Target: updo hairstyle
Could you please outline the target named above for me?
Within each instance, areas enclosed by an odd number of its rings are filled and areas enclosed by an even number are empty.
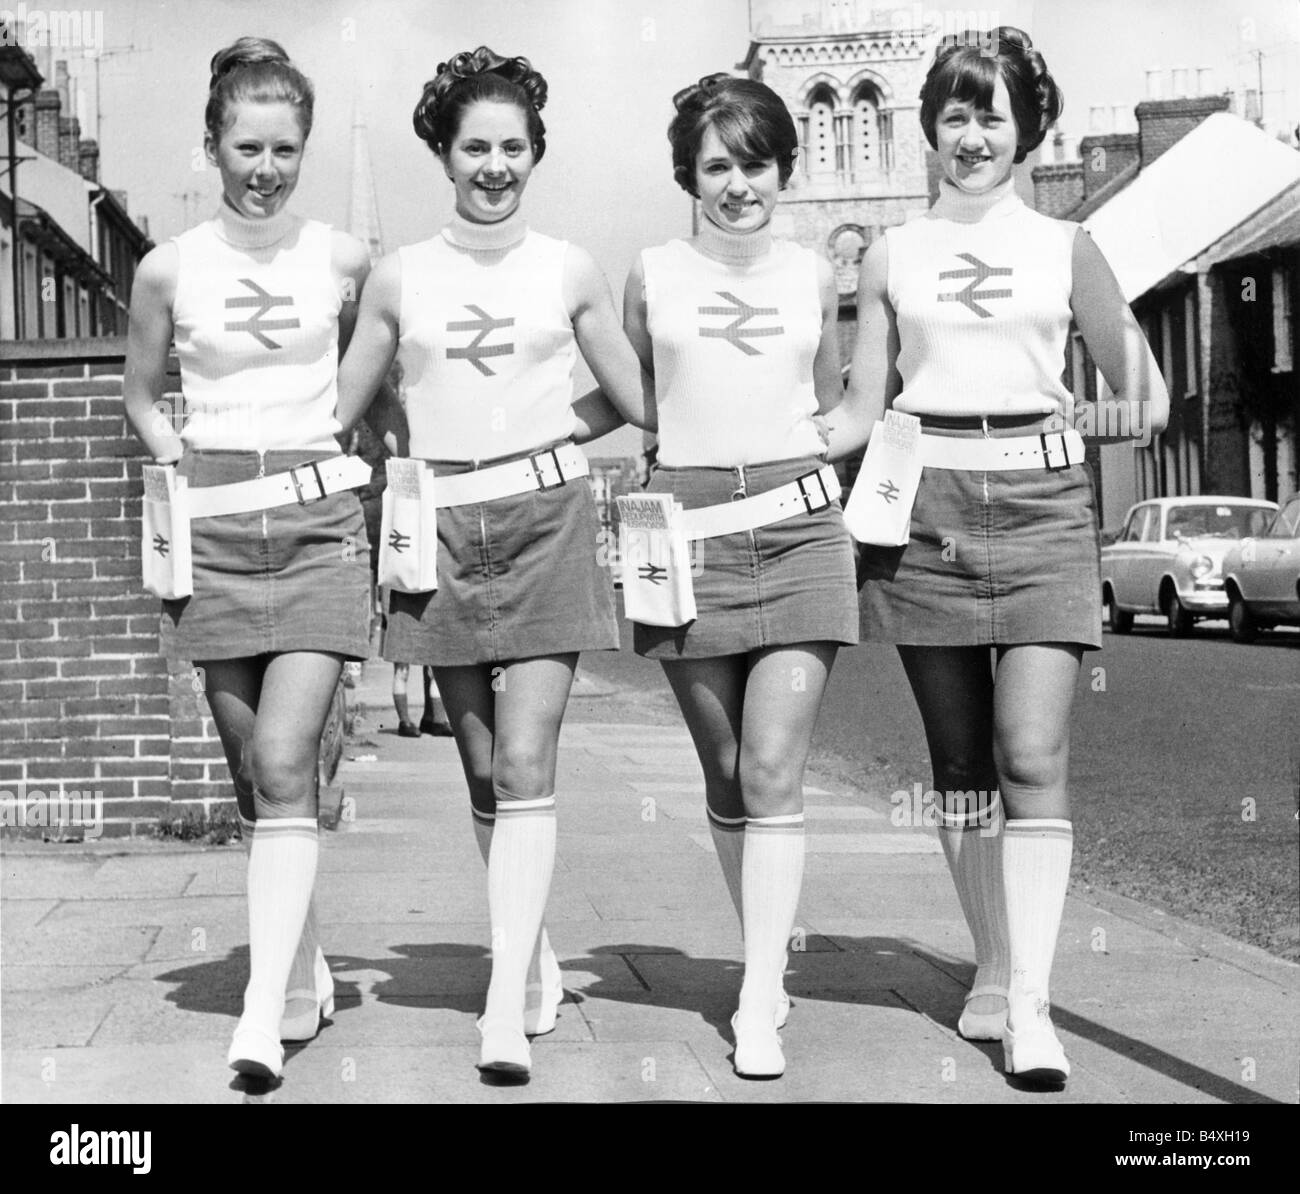
[[[539,114],[547,99],[547,82],[524,57],[505,58],[483,45],[476,50],[458,53],[447,62],[439,64],[435,78],[426,83],[413,114],[413,126],[416,133],[435,153],[441,155],[449,149],[457,134],[465,110],[476,102],[487,101],[513,104],[524,113],[535,162],[540,162],[545,152],[545,126]]]
[[[791,178],[798,149],[798,135],[791,115],[778,95],[767,85],[747,78],[741,79],[722,73],[709,76],[673,95],[676,114],[667,131],[671,145],[675,181],[693,197],[699,198],[695,180],[696,162],[706,130],[713,126],[725,147],[740,159],[776,160],[782,188]]]
[[[205,126],[214,140],[218,140],[229,125],[231,105],[242,102],[287,103],[295,108],[304,142],[309,135],[313,122],[314,91],[311,83],[291,62],[285,50],[274,40],[245,36],[214,55],[210,65],[211,75],[209,97],[205,112]]]
[[[1042,142],[1048,128],[1058,119],[1063,108],[1063,95],[1027,34],[1014,27],[1002,26],[986,33],[969,32],[946,36],[941,42],[922,89],[920,119],[930,147],[936,148],[936,125],[940,111],[950,99],[971,103],[984,110],[991,108],[993,92],[999,72],[1007,88],[1019,142],[1014,161],[1019,163]]]

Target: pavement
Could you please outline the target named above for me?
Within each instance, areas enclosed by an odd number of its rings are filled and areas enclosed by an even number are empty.
[[[361,717],[341,762],[342,820],[323,835],[316,899],[338,998],[335,1016],[314,1041],[290,1051],[281,1083],[267,1091],[233,1075],[223,1063],[248,971],[243,849],[107,840],[74,846],[5,841],[0,888],[3,1004],[0,1008],[0,1090],[6,1103],[714,1101],[747,1102],[844,1100],[907,1103],[1231,1103],[1300,1101],[1300,967],[1127,899],[1090,892],[1067,899],[1053,980],[1053,1016],[1074,1070],[1064,1092],[1030,1091],[1002,1075],[1000,1046],[963,1042],[954,1027],[973,968],[970,943],[933,829],[893,825],[888,793],[848,789],[809,772],[806,789],[808,864],[786,982],[794,1007],[783,1034],[788,1070],[780,1081],[745,1081],[732,1073],[729,1024],[741,978],[741,940],[704,823],[700,773],[686,730],[666,717],[636,721],[637,697],[588,676],[571,701],[559,749],[559,852],[547,920],[567,988],[556,1032],[533,1042],[533,1076],[527,1085],[495,1085],[478,1074],[475,1026],[489,974],[486,876],[474,842],[459,761],[450,738],[399,739],[389,696],[390,667],[371,661],[353,694]]]

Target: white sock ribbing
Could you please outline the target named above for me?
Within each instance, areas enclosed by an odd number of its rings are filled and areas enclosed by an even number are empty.
[[[1067,888],[1072,851],[1072,824],[1058,819],[1007,820],[1004,835],[1003,865],[1011,965],[1009,1016],[1012,1027],[1025,1025],[1036,1017],[1046,1017],[1050,1012],[1049,980]]]
[[[278,1039],[278,1026],[283,1013],[286,987],[295,952],[302,935],[313,889],[319,849],[317,822],[311,818],[260,818],[257,823],[249,856],[248,877],[250,976],[244,999],[244,1015],[251,1025]]]
[[[1010,980],[1010,958],[1003,873],[1003,845],[1004,823],[1000,796],[995,791],[983,814],[976,808],[941,812],[940,838],[964,915],[973,940],[977,969],[971,990],[992,987],[1007,991]]]
[[[314,907],[314,896],[309,902],[301,936],[294,954],[286,984],[286,992],[317,991],[316,974],[316,956],[319,949],[319,926]],[[246,818],[240,813],[239,817],[243,845],[246,853],[250,852],[258,821]]]
[[[742,871],[745,837],[746,817],[726,818],[719,815],[706,805],[707,818],[714,846],[728,891],[743,929]]]
[[[770,1026],[776,1014],[776,1003],[789,940],[796,914],[804,867],[805,847],[803,814],[799,814],[747,819],[744,835],[742,871],[742,897],[745,970],[740,997],[739,1016],[744,1020],[752,1016]]]
[[[498,801],[488,861],[489,906],[492,929],[492,969],[483,1022],[504,1021],[522,1027],[528,967],[539,935],[553,871],[556,846],[555,799],[553,795],[538,800]]]

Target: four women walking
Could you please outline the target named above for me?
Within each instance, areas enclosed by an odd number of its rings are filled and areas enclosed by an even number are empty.
[[[1060,113],[1060,92],[1025,34],[1006,28],[941,44],[922,93],[921,123],[944,171],[939,201],[925,217],[887,231],[863,259],[849,391],[841,383],[836,284],[824,258],[771,234],[772,212],[797,163],[798,133],[780,97],[760,82],[715,75],[677,93],[669,135],[674,178],[698,203],[698,234],[643,251],[628,277],[621,330],[602,274],[586,251],[528,228],[520,202],[545,149],[546,80],[526,61],[479,48],[442,63],[415,106],[414,127],[453,184],[456,214],[434,238],[384,257],[369,278],[359,244],[285,212],[311,122],[311,87],[275,44],[246,38],[215,57],[205,144],[224,186],[218,216],[150,254],[136,278],[125,394],[129,417],[159,465],[176,464],[193,526],[193,596],[164,602],[165,650],[200,667],[247,825],[251,975],[229,1062],[242,1073],[278,1076],[282,1041],[311,1037],[333,1001],[313,914],[316,749],[341,661],[368,655],[369,578],[360,509],[334,439],[363,415],[397,360],[410,447],[403,484],[437,534],[423,563],[394,588],[381,651],[387,659],[432,666],[459,750],[487,877],[493,967],[479,1026],[481,1070],[528,1075],[531,1037],[552,1030],[564,990],[543,920],[556,852],[556,746],[579,652],[618,647],[611,578],[597,562],[598,520],[580,444],[625,420],[658,432],[658,465],[648,483],[691,546],[694,616],[634,622],[635,651],[661,662],[700,757],[710,831],[743,934],[745,969],[732,1022],[738,1075],[777,1078],[786,1065],[778,1033],[791,1009],[782,981],[804,866],[802,775],[835,652],[863,639],[896,643],[920,710],[943,803],[941,839],[975,945],[977,973],[958,1027],[967,1038],[1002,1040],[1007,1073],[1058,1086],[1070,1070],[1050,1023],[1048,982],[1069,871],[1068,715],[1081,653],[1101,645],[1095,497],[1059,371],[1072,320],[1119,402],[1151,404],[1138,426],[1163,427],[1168,403],[1158,370],[1105,261],[1079,226],[1038,216],[1015,197],[1011,173]],[[919,473],[906,543],[863,547],[857,576],[831,461],[853,456],[889,421],[919,420]],[[178,439],[151,419],[174,335],[189,414]],[[972,262],[1000,277],[983,308],[953,299],[955,271]],[[274,329],[230,314],[240,298],[267,293],[285,307]],[[572,369],[581,351],[600,388],[574,403]],[[321,501],[300,504],[304,477],[320,487]]]

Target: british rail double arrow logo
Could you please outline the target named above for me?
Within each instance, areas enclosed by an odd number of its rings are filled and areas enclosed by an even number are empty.
[[[969,269],[944,271],[939,274],[940,279],[952,279],[969,278],[970,280],[964,288],[953,293],[936,295],[939,302],[960,302],[981,318],[991,317],[993,313],[980,305],[981,301],[1012,297],[1012,289],[993,289],[981,291],[979,287],[991,277],[1000,276],[1011,277],[1012,268],[990,267],[969,252],[956,255],[973,267]]]
[[[473,331],[478,333],[468,346],[461,348],[447,348],[447,359],[466,359],[484,376],[495,376],[494,371],[483,362],[483,358],[512,355],[515,347],[513,343],[484,346],[483,341],[491,332],[514,326],[514,318],[494,318],[477,305],[465,304],[465,308],[477,316],[476,320],[455,321],[447,322],[446,331]]]
[[[783,326],[745,327],[748,321],[759,316],[779,315],[779,308],[752,307],[730,292],[714,292],[729,303],[731,307],[711,306],[697,308],[700,315],[734,316],[731,323],[721,328],[699,328],[700,337],[726,339],[747,355],[762,355],[758,349],[745,341],[754,338],[781,335],[784,331]]]
[[[157,533],[154,537],[152,546],[154,551],[165,558],[167,556],[169,548],[169,542],[161,533]]]
[[[258,308],[246,320],[224,324],[226,331],[247,331],[265,347],[274,350],[283,347],[266,335],[267,331],[299,328],[299,318],[269,319],[262,318],[274,307],[283,305],[294,306],[293,296],[274,296],[250,279],[240,278],[239,282],[253,292],[251,296],[238,296],[225,299],[225,309],[230,310],[245,308]]]
[[[395,552],[400,553],[406,550],[410,544],[410,536],[407,535],[394,528],[390,533],[388,545]]]

